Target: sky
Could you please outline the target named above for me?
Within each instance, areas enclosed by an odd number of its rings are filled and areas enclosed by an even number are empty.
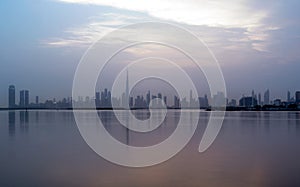
[[[42,100],[67,97],[72,95],[72,83],[76,68],[81,58],[89,47],[100,38],[113,30],[129,24],[147,21],[156,21],[170,23],[186,28],[205,42],[217,58],[223,72],[229,98],[239,99],[242,94],[250,95],[252,90],[263,93],[266,89],[270,89],[272,98],[286,98],[286,93],[289,89],[293,93],[300,88],[300,56],[299,52],[300,46],[300,15],[299,11],[300,1],[296,0],[233,0],[229,1],[211,0],[188,0],[184,1],[178,0],[87,0],[24,0],[16,1],[2,0],[0,4],[0,25],[1,30],[0,43],[0,107],[7,105],[8,86],[12,84],[16,86],[16,91],[24,89],[30,90],[31,102],[37,94]],[[134,54],[141,53],[141,50],[135,50]]]

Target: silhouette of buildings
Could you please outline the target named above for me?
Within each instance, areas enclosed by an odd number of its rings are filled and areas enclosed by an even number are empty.
[[[176,96],[174,96],[174,108],[180,108],[181,104],[180,106],[180,99]]]
[[[250,97],[242,97],[239,101],[239,106],[244,107],[252,107],[257,105],[257,99],[256,99],[252,96]]]
[[[264,94],[264,105],[266,105],[270,104],[270,93],[269,88]]]
[[[101,97],[100,104],[101,102],[101,107],[106,108],[108,108],[112,106],[111,103],[111,92],[107,90],[109,89],[105,88],[103,92],[101,92]]]
[[[291,95],[290,91],[287,91],[287,102],[291,102]]]
[[[20,96],[19,107],[23,107],[24,108],[29,106],[29,91],[27,90],[21,90],[20,92]]]
[[[14,85],[10,85],[9,88],[9,89],[8,93],[9,91],[8,95],[9,99],[7,100],[9,100],[8,104],[9,108],[15,108],[16,107],[15,98],[15,86]]]
[[[223,92],[216,92],[218,93],[214,95],[213,98],[212,104],[213,108],[214,106],[221,107],[219,106],[224,106],[226,100],[225,96]]]
[[[271,101],[270,100],[270,93],[269,89],[264,92],[264,102],[262,102],[260,92],[257,97],[253,89],[250,96],[243,96],[239,101],[238,106],[236,100],[225,98],[225,93],[219,92],[211,98],[205,94],[203,97],[194,98],[191,90],[188,98],[180,98],[176,95],[169,94],[164,96],[161,92],[154,94],[149,90],[143,95],[129,96],[129,88],[128,71],[127,73],[125,91],[120,98],[113,97],[110,91],[106,88],[102,91],[96,92],[94,96],[79,96],[77,100],[73,100],[72,97],[64,98],[62,100],[50,99],[40,103],[39,96],[35,96],[35,103],[29,103],[29,90],[21,90],[20,93],[19,105],[16,104],[15,96],[16,90],[15,85],[10,85],[8,88],[8,108],[13,109],[31,109],[72,109],[73,104],[74,102],[79,103],[82,108],[90,108],[94,101],[96,108],[112,109],[112,103],[114,107],[121,109],[148,109],[151,103],[151,108],[160,108],[165,107],[179,109],[181,108],[186,109],[198,109],[200,104],[200,109],[205,109],[214,110],[214,107],[224,105],[226,100],[226,107],[230,110],[300,110],[300,91],[295,92],[295,98],[291,96],[291,92],[287,90],[287,96],[286,101],[277,98]],[[173,103],[167,100],[169,96],[173,97]]]
[[[300,91],[296,91],[295,96],[296,103],[298,103],[299,105],[300,101]]]
[[[128,71],[127,69],[126,76],[126,81],[125,96],[123,104],[124,102],[124,106],[122,106],[126,109],[128,109],[129,103],[129,82]]]
[[[39,96],[36,96],[35,100],[35,104],[38,105],[39,105]]]
[[[100,100],[100,92],[96,92],[95,96],[96,94],[95,103],[96,107],[99,108],[101,103]]]

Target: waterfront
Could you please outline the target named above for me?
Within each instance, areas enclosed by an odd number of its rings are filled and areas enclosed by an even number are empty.
[[[92,151],[83,140],[77,128],[72,111],[46,111],[32,110],[28,111],[0,111],[0,147],[1,151],[0,158],[0,186],[131,186],[242,186],[300,186],[300,180],[298,176],[300,172],[300,112],[227,112],[222,128],[214,143],[205,153],[198,153],[198,147],[210,113],[197,110],[187,110],[182,113],[183,117],[192,114],[201,115],[197,130],[189,144],[178,154],[168,161],[158,165],[146,168],[129,168],[116,165],[105,160]],[[163,125],[146,136],[133,132],[127,133],[126,129],[119,125],[112,111],[98,111],[107,129],[117,140],[137,146],[157,144],[172,133],[180,116],[180,112],[176,110],[169,110]],[[145,110],[134,111],[138,118],[146,118],[150,114]],[[186,128],[190,128],[187,124]]]

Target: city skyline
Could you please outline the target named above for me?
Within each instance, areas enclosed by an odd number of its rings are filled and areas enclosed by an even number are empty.
[[[270,91],[268,88],[263,94],[263,101],[261,98],[261,93],[256,93],[253,89],[250,95],[243,94],[240,98],[225,98],[223,93],[219,92],[211,97],[206,94],[197,98],[194,97],[192,91],[190,91],[190,97],[179,98],[177,94],[171,95],[164,95],[159,92],[152,92],[148,89],[144,94],[136,95],[130,95],[128,88],[128,81],[126,81],[126,91],[123,93],[121,98],[112,97],[111,91],[106,88],[100,91],[96,91],[94,96],[80,96],[77,98],[67,97],[57,101],[56,98],[48,99],[43,102],[39,100],[39,96],[35,95],[35,102],[30,101],[29,96],[29,90],[20,90],[19,99],[17,100],[15,85],[9,85],[8,90],[8,101],[9,105],[7,107],[12,109],[16,108],[37,108],[42,107],[47,108],[72,108],[72,102],[82,103],[82,107],[89,106],[89,102],[94,102],[97,109],[98,108],[112,108],[113,106],[120,108],[127,109],[127,105],[131,108],[149,108],[150,101],[157,98],[161,99],[165,103],[167,107],[174,108],[193,108],[200,105],[201,108],[207,108],[211,106],[221,98],[226,99],[226,106],[231,107],[243,106],[250,107],[268,105],[280,106],[284,103],[286,105],[295,103],[299,105],[300,103],[300,91],[295,92],[294,96],[292,96],[290,91],[287,91],[286,98],[270,98]],[[171,98],[173,98],[172,102],[167,101]],[[200,102],[197,106],[196,102]],[[155,103],[153,105],[155,109]]]

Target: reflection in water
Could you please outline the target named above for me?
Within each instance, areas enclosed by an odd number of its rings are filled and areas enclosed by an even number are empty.
[[[263,116],[264,116],[263,120],[265,120],[264,123],[264,129],[266,133],[269,133],[270,131],[270,117],[269,112],[263,112]]]
[[[39,111],[35,111],[35,115],[34,113],[35,119],[35,123],[38,123],[39,121],[39,114],[40,112]]]
[[[234,186],[252,187],[261,186],[265,187],[282,186],[300,186],[299,174],[300,170],[300,151],[299,147],[300,137],[300,112],[228,112],[220,133],[210,148],[205,153],[199,153],[198,148],[211,112],[188,111],[168,110],[167,115],[161,126],[149,133],[139,133],[129,130],[118,122],[113,111],[99,111],[99,116],[108,131],[119,141],[135,146],[148,146],[156,144],[162,141],[172,134],[181,116],[187,124],[182,130],[183,133],[190,131],[190,125],[197,115],[201,115],[196,133],[186,147],[177,155],[166,162],[156,166],[145,168],[134,168],[120,167],[110,163],[98,156],[86,145],[77,128],[71,111],[10,111],[0,114],[0,121],[5,123],[0,125],[1,142],[0,169],[1,176],[0,186],[77,186],[97,187],[102,186],[109,187],[122,186],[129,187],[136,186],[151,187],[155,186],[190,187],[206,186],[213,187],[230,187]],[[148,111],[132,111],[141,119],[147,119]],[[77,111],[83,113],[82,117],[88,121],[95,121],[88,111]],[[21,134],[16,133],[19,123],[21,131],[27,132],[30,123],[30,132]],[[126,116],[128,111],[117,111]],[[14,141],[9,141],[9,136],[14,136]],[[130,118],[125,123],[130,125]],[[155,115],[160,116],[157,110]],[[12,153],[18,156],[11,157]],[[6,142],[4,137],[8,137]],[[50,185],[48,181],[53,181]]]
[[[29,126],[29,113],[26,109],[26,111],[19,111],[20,121],[20,128],[21,132],[28,132]]]
[[[15,111],[9,111],[8,113],[9,119],[8,117],[9,123],[9,129],[8,127],[9,131],[9,135],[11,136],[14,136],[15,134]]]
[[[299,119],[298,121],[297,119],[295,123],[296,127],[296,130],[298,134],[300,134],[300,113],[298,113],[300,112],[296,113],[296,118]]]

